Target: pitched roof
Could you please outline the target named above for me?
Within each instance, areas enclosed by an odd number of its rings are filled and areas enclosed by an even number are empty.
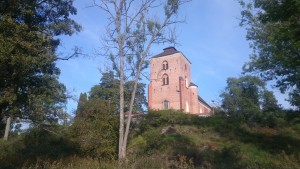
[[[180,53],[180,51],[177,51],[175,47],[169,47],[162,49],[165,50],[161,53],[152,57],[152,58],[156,58],[164,56],[171,55],[176,53]]]
[[[194,86],[199,87],[197,85],[191,82],[190,83],[189,87]]]
[[[179,51],[174,47],[171,46],[163,49],[164,51],[161,53],[152,57],[153,58],[157,58],[170,55],[177,53],[181,53],[187,60],[191,65],[191,62],[186,58],[188,57],[185,57],[183,53]]]
[[[204,101],[204,99],[202,99],[198,94],[198,100],[210,108],[212,108],[209,104]]]

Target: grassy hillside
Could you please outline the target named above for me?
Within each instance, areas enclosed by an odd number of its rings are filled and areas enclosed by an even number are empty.
[[[156,165],[151,168],[216,168],[220,169],[237,168],[276,168],[281,169],[296,168],[300,168],[300,125],[295,122],[281,122],[280,127],[263,127],[259,124],[254,124],[250,125],[239,120],[226,117],[219,116],[203,118],[195,116],[186,115],[179,112],[154,112],[147,116],[140,126],[140,130],[130,142],[130,155],[136,157],[156,157],[152,162]]]
[[[204,118],[173,111],[161,111],[159,112],[149,112],[140,123],[133,126],[128,147],[128,159],[123,168],[192,168],[215,169],[254,169],[258,168],[273,169],[295,169],[300,168],[300,121],[299,117],[286,118],[276,118],[272,120],[267,120],[273,125],[267,125],[261,122],[250,123],[242,120],[224,116],[216,116]],[[68,153],[62,152],[66,155],[45,157],[40,153],[34,160],[25,158],[35,150],[43,151],[43,147],[37,145],[44,144],[50,151],[51,147],[47,147],[46,143],[40,143],[34,142],[30,143],[31,147],[26,149],[26,146],[19,146],[22,141],[7,143],[1,143],[2,147],[6,147],[6,156],[3,152],[0,156],[1,166],[5,163],[7,168],[9,168],[9,162],[19,158],[22,163],[17,167],[31,168],[117,168],[117,161],[107,161],[89,158],[77,154],[73,149],[77,145],[72,145],[72,141],[65,138],[53,139],[48,143],[57,144],[62,144],[61,147],[56,146],[56,150],[58,154],[60,149],[68,148]],[[19,145],[13,152],[9,151],[14,143]],[[34,146],[39,148],[34,149]]]

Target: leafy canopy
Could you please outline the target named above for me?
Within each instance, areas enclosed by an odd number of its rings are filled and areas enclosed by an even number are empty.
[[[249,117],[261,111],[274,111],[279,109],[276,98],[274,97],[273,92],[269,91],[265,88],[265,84],[262,80],[257,77],[247,75],[249,76],[243,76],[239,78],[227,78],[227,85],[224,92],[219,96],[222,97],[222,108],[229,114],[242,117]]]
[[[59,40],[56,36],[65,34],[70,35],[80,30],[80,26],[73,20],[68,17],[72,14],[76,14],[76,10],[72,5],[73,0],[38,0],[34,1],[26,0],[5,0],[0,2],[0,97],[0,109],[1,115],[10,116],[15,116],[35,122],[54,122],[64,114],[63,109],[66,99],[66,87],[57,80],[60,72],[55,63],[58,58],[56,54],[56,49],[59,44]]]
[[[116,78],[114,73],[112,72],[114,71],[103,72],[99,84],[92,87],[90,93],[90,98],[100,98],[100,99],[108,101],[109,100],[111,104],[115,105],[116,114],[119,109],[119,88],[120,80]],[[145,97],[145,84],[141,83],[138,83],[137,86],[136,95],[134,105],[134,112],[138,111],[140,112],[144,110],[144,109],[147,105],[147,101]],[[124,83],[125,92],[124,90],[125,108],[125,112],[129,110],[128,106],[131,98],[131,93],[133,89],[133,81],[128,81]]]
[[[244,69],[245,72],[253,72],[258,74],[266,80],[276,80],[276,86],[283,92],[289,92],[290,100],[289,98],[291,104],[300,108],[300,31],[300,24],[299,20],[300,12],[300,0],[251,0],[247,3],[243,0],[239,2],[243,8],[241,13],[242,15],[241,25],[245,27],[247,31],[247,39],[251,42],[250,46],[253,48],[253,53],[250,58],[250,62],[245,64]]]

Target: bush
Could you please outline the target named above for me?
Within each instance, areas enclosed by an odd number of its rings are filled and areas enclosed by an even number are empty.
[[[0,168],[4,168],[2,169],[8,168],[6,169],[20,167],[22,164],[22,150],[24,147],[24,146],[21,141],[14,139],[16,140],[5,141],[1,139],[0,142]]]
[[[109,159],[115,159],[117,154],[118,132],[118,117],[114,116],[110,111],[111,110],[108,105],[104,100],[98,99],[91,99],[85,104],[80,117],[76,117],[74,123],[72,127],[72,131],[74,135],[74,139],[79,146],[81,151],[81,154],[87,156],[94,158]]]
[[[77,151],[77,146],[70,139],[67,132],[66,133],[63,126],[50,126],[46,127],[41,125],[40,128],[34,127],[29,129],[21,135],[14,138],[12,138],[8,141],[0,140],[0,168],[20,168],[26,163],[35,163],[40,159],[50,159],[55,160],[69,156],[74,155]]]
[[[44,128],[45,127],[37,128],[35,127],[28,130],[24,135],[24,140],[23,140],[25,147],[23,151],[23,152],[27,157],[31,157],[32,159],[41,158],[48,158],[57,159],[75,154],[77,152],[78,148],[76,144],[68,137],[68,133],[63,130],[63,126],[52,126],[49,128],[50,127]]]

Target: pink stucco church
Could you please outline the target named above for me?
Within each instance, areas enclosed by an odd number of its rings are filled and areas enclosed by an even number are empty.
[[[165,48],[163,52],[151,58],[150,65],[150,79],[151,81],[148,87],[148,103],[149,109],[158,110],[170,109],[179,110],[192,114],[203,115],[210,115],[212,109],[198,94],[198,87],[196,84],[192,83],[190,70],[191,68],[191,63],[185,56],[182,52],[178,51],[173,47]]]

